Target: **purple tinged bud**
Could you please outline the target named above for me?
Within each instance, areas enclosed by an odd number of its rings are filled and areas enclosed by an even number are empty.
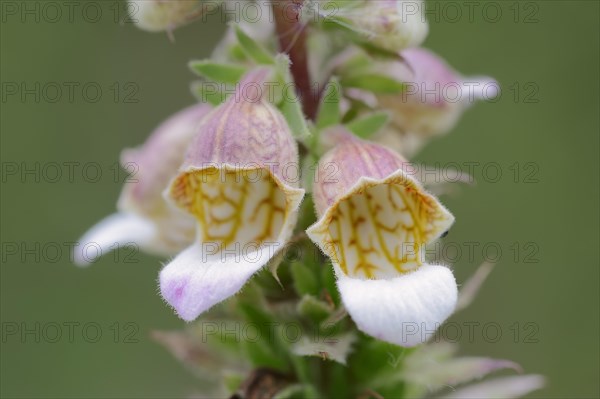
[[[412,48],[401,52],[401,56],[413,75],[403,80],[416,85],[416,93],[411,92],[409,96],[412,100],[433,106],[446,106],[450,103],[464,101],[471,102],[478,99],[493,99],[498,93],[498,83],[489,77],[464,77],[457,72],[443,59],[431,51],[424,48]],[[401,75],[402,67],[398,66],[397,70],[400,80],[407,77]],[[436,90],[438,95],[434,96],[425,94]],[[461,89],[460,97],[453,95]],[[453,87],[457,89],[452,91]]]
[[[419,0],[404,1],[400,0],[335,0],[330,3],[337,5],[335,16],[347,21],[350,28],[365,36],[368,41],[381,48],[391,52],[397,52],[407,48],[418,46],[425,40],[429,30],[425,15],[424,2]]]
[[[194,20],[202,15],[217,4],[218,0],[205,1],[203,0],[129,0],[129,4],[130,18],[140,29],[152,32],[171,31]]]
[[[360,139],[352,134],[341,129],[329,132],[330,137],[339,142],[335,147],[324,155],[319,161],[313,193],[316,209],[319,216],[323,215],[327,209],[338,201],[341,197],[345,195],[363,178],[383,179],[401,169],[410,167],[408,163],[401,155],[381,145]]]
[[[384,66],[386,72],[396,79],[407,84],[405,93],[398,95],[387,95],[379,97],[382,105],[393,110],[393,121],[402,131],[422,135],[432,135],[444,133],[452,129],[468,105],[479,99],[493,99],[498,93],[498,85],[493,79],[485,77],[475,77],[467,78],[460,75],[441,58],[429,50],[422,48],[406,49],[401,54],[403,61],[397,61],[389,63]]]
[[[176,174],[184,159],[186,150],[195,136],[200,123],[212,109],[211,105],[203,104],[196,104],[178,112],[169,118],[156,128],[143,145],[137,148],[124,150],[121,155],[121,165],[127,171],[132,172],[121,194],[118,205],[119,210],[136,213],[146,216],[151,217],[164,213],[165,203],[162,194],[170,181]]]
[[[493,100],[499,93],[498,83],[491,78],[481,76],[463,77],[436,54],[424,48],[411,48],[400,53],[402,60],[380,63],[375,69],[407,85],[406,90],[401,94],[377,96],[382,106],[392,111],[392,123],[387,135],[383,135],[379,141],[392,146],[404,154],[411,156],[423,146],[429,137],[447,133],[456,125],[465,110],[477,100]],[[400,141],[390,138],[395,134],[400,134]]]
[[[298,167],[298,148],[286,120],[279,110],[263,97],[267,90],[262,86],[270,71],[266,69],[260,69],[250,73],[240,84],[237,91],[225,103],[218,107],[205,119],[187,153],[181,171],[206,168],[213,165],[220,166],[225,164],[243,169],[265,168],[271,171],[280,181],[298,188],[299,180],[295,174],[286,172],[288,168]]]

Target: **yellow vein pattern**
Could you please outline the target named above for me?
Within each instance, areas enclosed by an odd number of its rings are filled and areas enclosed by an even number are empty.
[[[405,179],[393,179],[382,183],[366,183],[334,205],[330,214],[329,222],[324,224],[317,234],[323,238],[324,247],[345,274],[353,277],[373,279],[394,277],[411,271],[422,265],[423,261],[422,255],[423,247],[440,229],[448,220],[448,216],[434,198],[427,195],[418,187]]]
[[[178,204],[196,217],[200,229],[202,242],[217,244],[220,250],[230,249],[241,250],[255,249],[263,244],[276,242],[288,213],[285,193],[277,184],[266,169],[254,169],[250,170],[240,169],[233,170],[217,169],[213,167],[202,170],[192,171],[179,176],[172,188],[172,196]]]

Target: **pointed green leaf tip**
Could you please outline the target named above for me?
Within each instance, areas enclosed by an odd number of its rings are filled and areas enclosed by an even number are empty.
[[[312,135],[303,112],[300,100],[293,90],[294,86],[292,77],[290,71],[290,60],[288,56],[280,53],[275,59],[275,77],[277,80],[277,85],[275,88],[274,99],[285,118],[295,138],[302,141],[307,139]]]
[[[275,60],[272,54],[271,54],[262,46],[244,32],[239,26],[240,25],[235,25],[235,33],[238,41],[242,49],[248,58],[261,65],[271,65],[275,64]]]
[[[341,90],[339,82],[336,78],[332,78],[326,87],[319,110],[317,121],[316,125],[318,129],[323,129],[327,127],[339,124],[341,120],[340,100],[341,96]]]
[[[372,136],[385,126],[388,122],[390,118],[389,114],[385,112],[380,112],[378,113],[374,113],[365,117],[355,120],[347,125],[347,128],[356,135],[362,138],[367,138]]]
[[[191,70],[201,76],[209,80],[220,83],[227,83],[234,84],[238,82],[247,71],[244,67],[236,65],[230,64],[216,63],[209,60],[202,60],[198,61],[192,61],[188,64]]]
[[[282,104],[280,109],[289,125],[290,129],[291,129],[294,136],[295,137],[300,140],[303,140],[312,135],[311,134],[307,124],[303,113],[301,107],[300,102],[296,100],[285,100]]]
[[[303,264],[299,262],[294,262],[291,266],[291,270],[294,281],[294,286],[296,290],[299,295],[304,295],[308,294],[310,295],[317,296],[319,291],[318,282],[314,275],[308,267]]]
[[[343,79],[341,83],[344,87],[348,87],[366,90],[376,94],[401,94],[405,88],[405,84],[397,81],[390,77],[377,74],[359,74],[361,75],[349,76]]]

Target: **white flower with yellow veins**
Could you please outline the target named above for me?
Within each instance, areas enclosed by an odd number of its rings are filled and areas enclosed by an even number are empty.
[[[152,32],[158,32],[165,31],[169,32],[198,18],[221,2],[217,0],[206,1],[204,0],[129,0],[128,11],[129,9],[131,19],[140,29]]]
[[[305,191],[300,189],[296,173],[289,173],[288,167],[293,166],[297,171],[298,159],[297,145],[282,113],[252,89],[262,85],[268,71],[260,69],[250,73],[240,85],[239,90],[205,119],[188,151],[179,174],[173,181],[165,194],[179,207],[195,217],[197,224],[197,237],[194,244],[179,254],[160,273],[160,290],[164,298],[183,320],[191,321],[216,304],[237,293],[251,276],[265,265],[278,252],[283,249],[291,235],[296,222],[298,209]]]
[[[173,115],[158,127],[140,148],[124,150],[121,155],[121,163],[125,170],[133,171],[122,190],[117,206],[119,212],[107,217],[89,230],[79,241],[79,245],[75,247],[73,256],[76,263],[84,267],[94,261],[97,257],[123,245],[136,244],[145,252],[157,255],[168,256],[174,255],[192,242],[194,234],[194,223],[190,217],[165,201],[162,192],[176,173],[184,158],[185,150],[193,138],[201,120],[209,113],[212,107],[205,104],[197,104],[189,107]]]
[[[411,346],[424,342],[453,311],[457,300],[457,286],[452,273],[447,267],[426,264],[424,260],[424,246],[441,236],[453,224],[454,218],[436,198],[424,191],[420,183],[405,172],[407,164],[399,155],[380,145],[364,141],[346,132],[339,132],[339,144],[323,156],[319,163],[313,196],[319,220],[307,230],[308,236],[331,258],[337,278],[337,283],[344,305],[360,330],[379,339],[403,346]]]

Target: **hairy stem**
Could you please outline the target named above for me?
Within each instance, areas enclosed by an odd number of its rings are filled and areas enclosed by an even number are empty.
[[[273,8],[276,27],[279,43],[280,51],[289,55],[291,62],[291,72],[295,85],[297,93],[302,102],[302,107],[305,114],[308,119],[315,120],[319,104],[319,94],[318,90],[313,90],[308,65],[308,57],[306,45],[306,39],[307,35],[305,27],[300,20],[300,13],[303,6],[304,0],[281,0],[273,2]]]

